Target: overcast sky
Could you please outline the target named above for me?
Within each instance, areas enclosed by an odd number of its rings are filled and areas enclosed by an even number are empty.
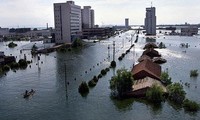
[[[142,25],[144,22],[145,12],[145,8],[151,6],[151,1],[156,8],[157,24],[176,24],[188,22],[189,23],[200,23],[200,0],[78,0],[74,0],[76,5],[85,6],[91,6],[95,11],[95,24],[104,25],[123,25],[125,17],[129,19],[131,25],[140,24]],[[46,26],[46,23],[49,23],[49,26],[54,26],[54,20],[53,3],[66,2],[65,0],[0,0],[0,27],[42,27]]]

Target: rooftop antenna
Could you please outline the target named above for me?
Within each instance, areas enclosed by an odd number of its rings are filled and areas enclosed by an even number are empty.
[[[153,4],[151,0],[151,7],[152,9],[152,4]]]

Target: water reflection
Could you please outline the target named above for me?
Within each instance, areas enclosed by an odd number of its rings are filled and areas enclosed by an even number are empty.
[[[162,112],[163,104],[164,103],[153,103],[149,102],[146,100],[140,99],[136,99],[137,102],[145,104],[147,107],[148,108],[150,109],[153,114],[153,115],[157,115],[161,113]]]
[[[155,38],[151,38],[147,37],[146,39],[146,43],[151,42],[156,42],[156,39]]]
[[[110,98],[115,106],[117,108],[115,109],[121,112],[124,112],[132,110],[132,106],[134,102],[134,99],[129,98],[131,99],[125,99],[121,100],[115,99],[111,97]]]

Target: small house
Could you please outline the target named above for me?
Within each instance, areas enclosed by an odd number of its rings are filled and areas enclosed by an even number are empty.
[[[148,49],[144,51],[142,55],[146,55],[150,57],[152,59],[155,57],[161,57],[161,56],[158,51],[157,51],[153,49]]]
[[[146,77],[150,77],[156,79],[156,80],[160,80],[161,72],[161,66],[155,63],[154,63],[151,61],[147,59],[134,66],[132,70],[133,78],[136,80],[142,79]]]

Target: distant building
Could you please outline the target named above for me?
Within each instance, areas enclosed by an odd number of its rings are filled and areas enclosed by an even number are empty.
[[[1,28],[0,26],[0,37],[3,37],[9,35],[9,28]]]
[[[31,31],[31,28],[18,28],[14,29],[16,28],[12,28],[8,31],[11,33],[25,33]]]
[[[151,8],[146,8],[146,12],[145,25],[146,35],[156,35],[156,14],[155,16],[156,8],[154,7],[149,7]]]
[[[75,5],[74,1],[68,1],[65,3],[54,3],[54,11],[55,29],[55,40],[57,44],[64,43],[72,43],[76,38],[80,36],[82,30],[81,13],[81,7],[77,5]]]
[[[91,28],[94,28],[95,26],[95,13],[93,9],[91,9]]]
[[[82,34],[83,36],[81,37],[88,39],[97,37],[96,38],[102,39],[100,38],[106,38],[111,36],[114,35],[114,29],[112,28],[107,27],[105,28],[91,28],[83,29]]]
[[[127,17],[125,20],[125,26],[128,30],[129,26],[129,19]]]
[[[49,30],[46,29],[42,30],[37,30],[33,31],[35,30],[27,32],[26,35],[28,37],[34,38],[41,37],[47,37],[51,36],[52,30]]]
[[[93,28],[94,26],[94,10],[91,9],[91,6],[84,6],[82,10],[81,9],[82,22],[82,26],[83,30],[85,28]]]
[[[181,28],[181,35],[186,36],[192,36],[198,34],[198,27],[196,26],[187,26],[183,28]]]

